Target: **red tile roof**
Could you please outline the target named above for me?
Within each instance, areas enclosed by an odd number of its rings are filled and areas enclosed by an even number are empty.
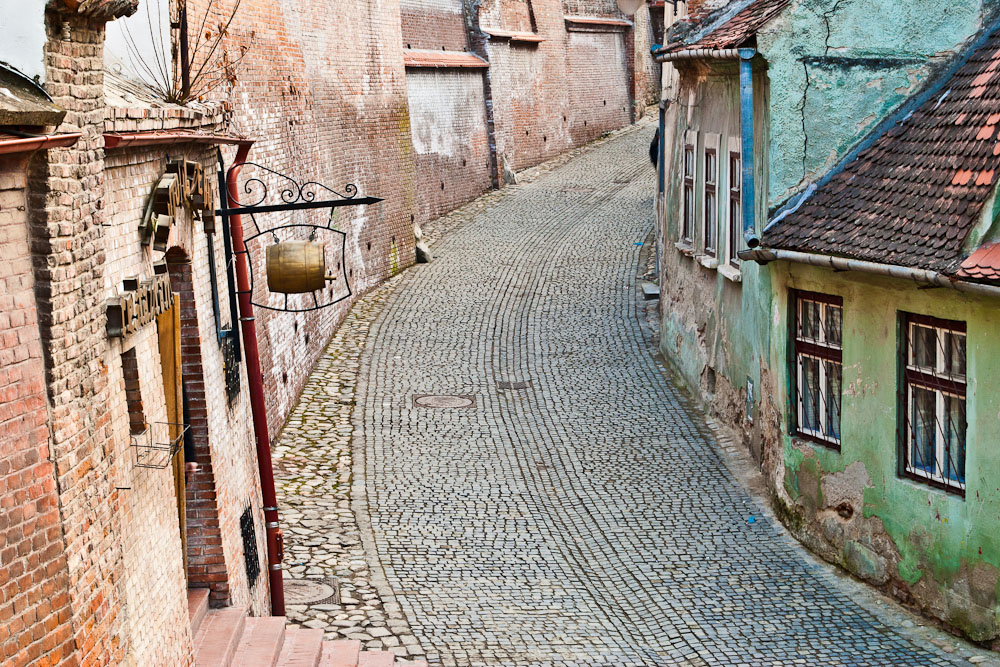
[[[989,243],[978,248],[966,259],[961,264],[956,276],[960,278],[978,281],[1000,281],[1000,243]]]
[[[963,246],[995,184],[1000,168],[1000,32],[988,37],[933,95],[825,182],[793,212],[774,223],[761,235],[764,246],[851,257],[876,262],[954,273],[964,257]]]
[[[701,17],[696,17],[686,24],[691,27],[686,31],[688,39],[668,44],[664,52],[673,52],[697,48],[716,49],[725,49],[739,47],[756,34],[758,30],[774,18],[789,4],[790,0],[755,0],[734,15],[699,38],[695,37],[706,27],[710,27],[713,20],[721,20],[727,13],[726,8]],[[738,4],[733,2],[728,7]]]
[[[404,66],[409,67],[463,68],[489,68],[488,63],[474,54],[462,52],[444,51],[416,50],[404,49]]]

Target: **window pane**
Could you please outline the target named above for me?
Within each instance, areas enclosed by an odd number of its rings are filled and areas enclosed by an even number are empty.
[[[912,359],[911,363],[915,366],[930,372],[937,372],[936,363],[937,333],[934,329],[914,324],[911,327],[911,335]]]
[[[966,427],[966,403],[964,399],[952,396],[945,395],[945,410],[947,421],[944,426],[945,438],[948,452],[947,465],[947,477],[952,480],[964,483],[965,479]]]
[[[826,419],[826,435],[833,438],[840,439],[842,373],[842,367],[839,363],[824,361],[826,377],[825,405]]]
[[[705,182],[712,184],[716,183],[717,173],[716,153],[713,151],[706,151],[705,158]]]
[[[965,377],[966,371],[966,336],[952,332],[947,332],[944,334],[945,348],[945,372],[952,377]]]
[[[706,192],[705,197],[705,249],[714,253],[716,245],[716,223],[717,219],[716,212],[716,196],[715,192]]]
[[[799,337],[809,340],[819,341],[820,321],[820,304],[814,301],[799,299]]]
[[[731,154],[730,160],[729,186],[732,191],[737,192],[741,190],[741,169],[740,158],[738,154]]]
[[[801,420],[800,429],[807,431],[820,431],[819,419],[820,393],[819,360],[811,357],[800,356],[801,376],[800,398],[801,408]]]
[[[683,239],[690,239],[693,219],[694,199],[694,195],[693,188],[689,185],[685,185],[684,190],[684,216],[682,233]]]
[[[692,178],[694,171],[694,156],[693,147],[689,146],[685,147],[684,162],[684,174],[686,178]]]
[[[740,207],[740,203],[738,198],[730,198],[729,207],[729,226],[730,232],[729,251],[730,259],[734,261],[738,261],[738,252],[741,247],[742,240],[740,232],[741,228]]]
[[[842,339],[842,308],[838,306],[826,304],[826,317],[825,328],[826,342],[831,345],[840,346]]]
[[[935,470],[935,453],[936,431],[935,421],[936,409],[936,399],[935,392],[917,387],[911,387],[911,399],[909,420],[910,430],[910,467],[933,474]]]

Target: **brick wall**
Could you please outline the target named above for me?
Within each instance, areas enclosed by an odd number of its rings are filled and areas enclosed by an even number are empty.
[[[491,187],[491,165],[488,142],[482,72],[477,70],[408,69],[407,85],[413,146],[419,196],[417,203],[417,220],[424,223],[473,199]]]
[[[49,456],[45,378],[34,297],[25,208],[27,156],[0,156],[0,389],[0,560],[3,564],[3,574],[0,578],[0,663],[13,666],[71,664],[74,645],[70,617],[68,580],[54,472]]]
[[[399,0],[401,19],[402,42],[406,48],[457,51],[466,51],[468,46],[464,24],[462,0]]]
[[[103,25],[80,17],[47,14],[46,87],[58,106],[68,110],[60,130],[84,133],[76,146],[39,153],[31,160],[28,204],[35,287],[50,406],[51,451],[60,490],[74,634],[80,662],[117,665],[124,658],[126,647],[122,631],[122,600],[118,584],[124,568],[120,536],[125,506],[123,493],[115,488],[119,477],[110,412],[106,410],[108,391],[108,369],[105,357],[102,223],[105,215],[99,203],[103,194]]]
[[[348,234],[346,270],[355,293],[364,292],[414,260],[415,181],[402,51],[403,47],[399,3],[370,0],[262,0],[242,4],[226,48],[237,50],[241,44],[252,44],[233,88],[217,92],[233,102],[234,126],[257,140],[249,158],[302,180],[316,180],[338,189],[347,183],[357,184],[360,192],[384,198],[385,202],[371,207],[339,209],[335,223]],[[260,312],[257,319],[271,436],[279,430],[319,354],[348,307],[346,300],[340,306],[300,315]],[[190,16],[200,17],[208,5],[220,16],[232,1],[189,0]],[[291,216],[273,215],[265,220],[270,226],[291,220]],[[324,211],[295,217],[299,220],[323,221]],[[264,275],[261,252],[254,267],[255,275]]]

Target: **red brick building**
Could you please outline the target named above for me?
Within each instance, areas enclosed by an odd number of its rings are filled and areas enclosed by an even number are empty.
[[[253,144],[245,174],[260,176],[275,194],[287,185],[278,174],[383,198],[378,205],[337,208],[332,225],[347,236],[341,270],[357,296],[414,261],[414,226],[503,183],[504,168],[523,169],[629,123],[657,95],[634,65],[652,34],[647,9],[626,20],[610,1],[508,0],[478,4],[452,0],[244,2],[228,28],[229,2],[187,0],[188,39],[223,29],[221,83],[181,105],[143,84],[142,57],[160,59],[171,79],[178,67],[180,4],[166,0],[50,0],[12,18],[0,50],[0,83],[19,100],[0,100],[0,623],[0,659],[6,664],[189,664],[195,650],[188,605],[192,590],[207,592],[212,605],[263,616],[271,613],[261,471],[255,444],[247,362],[231,297],[233,276],[224,227],[213,206],[221,201],[217,175],[233,163],[237,146]],[[277,434],[329,337],[351,303],[350,297],[333,307],[304,313],[258,310],[257,325],[269,437]],[[163,36],[163,53],[123,48],[131,29]],[[269,213],[268,227],[315,221],[316,212]],[[253,273],[264,275],[263,252],[251,253]],[[268,300],[258,279],[254,299]]]

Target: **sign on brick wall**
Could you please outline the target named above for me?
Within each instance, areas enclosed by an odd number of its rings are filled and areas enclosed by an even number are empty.
[[[125,293],[107,302],[107,335],[112,338],[126,338],[144,326],[153,322],[156,317],[172,307],[173,301],[169,277],[166,273],[161,273],[144,282],[134,278],[124,280]]]

